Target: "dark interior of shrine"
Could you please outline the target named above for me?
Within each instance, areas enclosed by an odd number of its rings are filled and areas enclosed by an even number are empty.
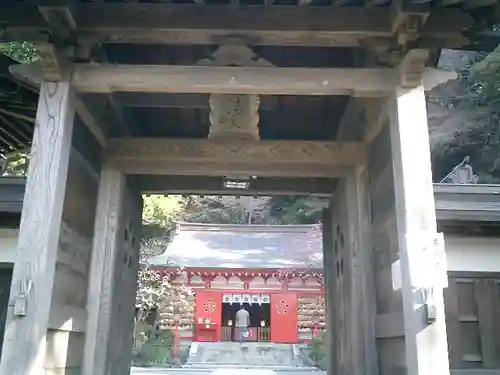
[[[250,327],[261,327],[261,321],[265,321],[265,327],[269,327],[271,322],[270,319],[270,304],[243,304],[245,309],[249,312],[250,318]],[[234,304],[227,303],[223,303],[222,310],[222,326],[229,326],[228,322],[231,320],[234,327],[235,321],[236,312],[241,308],[240,304],[232,303]]]

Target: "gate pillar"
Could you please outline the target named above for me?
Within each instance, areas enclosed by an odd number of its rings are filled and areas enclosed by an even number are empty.
[[[359,167],[348,173],[339,183],[333,195],[329,206],[324,212],[323,222],[324,230],[323,234],[327,319],[327,332],[326,343],[328,374],[360,374],[373,375],[378,373],[375,333],[375,300],[374,296],[371,234],[368,189],[368,175],[365,167]]]
[[[137,275],[140,251],[142,199],[131,178],[105,164],[101,173],[95,224],[95,231],[91,259],[87,299],[87,320],[82,375],[129,374],[130,364],[133,342],[133,325]]]
[[[394,290],[401,288],[406,367],[408,375],[449,374],[448,355],[443,293],[447,278],[443,243],[437,232],[431,164],[429,137],[427,121],[426,100],[422,80],[422,75],[428,56],[426,50],[410,50],[401,66],[402,75],[401,86],[396,89],[389,102],[390,132],[397,235],[397,246],[400,257],[392,264],[392,278]]]
[[[47,336],[60,238],[64,202],[74,118],[74,96],[69,82],[42,82],[41,87],[24,200],[10,294],[2,356],[0,364],[0,373],[14,375],[37,375],[45,373],[45,363],[47,347]]]

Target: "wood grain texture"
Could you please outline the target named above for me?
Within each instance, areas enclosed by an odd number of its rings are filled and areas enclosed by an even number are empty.
[[[369,182],[370,210],[372,229],[373,252],[374,282],[377,317],[391,316],[395,318],[388,319],[390,324],[398,325],[398,320],[402,324],[404,320],[401,303],[401,290],[394,290],[393,286],[391,265],[397,259],[397,232],[394,202],[394,184],[391,155],[389,124],[386,122],[381,130],[371,143],[369,157]],[[392,336],[394,332],[393,327],[389,326],[391,332],[385,333],[384,321],[380,322],[377,318],[377,349],[379,361],[379,373],[383,375],[390,375],[404,373],[404,330],[401,336]],[[377,119],[373,117],[369,117],[371,127]],[[392,337],[386,337],[389,333]]]
[[[363,163],[365,156],[365,148],[363,143],[348,143],[303,141],[232,141],[135,138],[111,139],[106,150],[107,163],[128,174],[142,174],[221,175],[250,173],[250,175],[262,175],[282,177],[286,176],[329,177],[343,173],[345,167]]]
[[[372,375],[378,374],[378,356],[376,344],[376,296],[373,255],[372,228],[370,207],[369,184],[369,171],[366,165],[354,167],[344,178],[345,182],[339,186],[344,185],[349,226],[347,230],[351,243],[348,253],[351,265],[348,275],[350,279],[348,283],[349,287],[350,301],[349,327],[352,339],[351,350],[352,371],[359,374]],[[348,103],[337,132],[337,141],[358,140],[362,138],[362,130],[365,125],[364,111],[366,106],[366,99],[352,98]],[[361,310],[359,306],[365,306]]]
[[[100,145],[104,146],[106,142],[106,139],[104,131],[104,125],[99,117],[91,111],[89,106],[76,94],[74,94],[75,98],[75,108],[78,115],[84,124],[88,127],[89,131],[95,138]],[[46,74],[44,69],[48,68],[42,62],[38,61],[30,64],[23,64],[13,65],[9,67],[10,73],[17,79],[21,81],[38,87],[43,81],[43,79]],[[61,80],[61,77],[52,77],[56,81]]]
[[[91,264],[87,303],[87,322],[85,348],[82,375],[128,374],[132,346],[132,334],[136,280],[140,247],[140,232],[142,205],[140,195],[136,188],[127,188],[126,177],[120,172],[115,170],[105,165],[101,176],[96,217],[95,232]]]
[[[64,222],[61,226],[61,232],[57,257],[53,291],[51,303],[51,314],[60,306],[65,306],[67,305],[85,309],[88,272],[89,268],[91,248],[92,244],[91,239],[82,236]],[[87,201],[87,205],[91,206],[95,206],[95,202]]]
[[[104,375],[106,370],[108,340],[112,317],[113,287],[113,283],[115,275],[115,260],[120,249],[118,240],[123,211],[122,203],[125,192],[125,176],[119,171],[104,167],[101,173],[101,178],[99,188],[94,237],[91,257],[90,272],[92,276],[89,280],[87,295],[87,311],[86,334],[82,367],[82,375]]]
[[[402,312],[392,312],[394,313],[379,314],[376,318],[376,335],[377,339],[391,338],[398,337],[404,337],[404,318]]]
[[[420,85],[413,88],[397,89],[391,99],[390,112],[390,128],[398,238],[399,259],[401,270],[401,288],[404,314],[406,366],[409,375],[426,374],[449,375],[448,351],[442,286],[433,285],[433,301],[437,314],[436,321],[421,331],[421,318],[414,311],[422,305],[421,297],[415,291],[419,286],[414,278],[419,272],[422,274],[436,271],[427,265],[414,264],[423,250],[415,240],[425,238],[432,241],[437,232],[432,179],[425,93],[423,87]]]
[[[258,95],[210,95],[210,113],[209,118],[210,122],[209,139],[226,139],[255,140],[259,140],[259,104],[260,100]]]
[[[79,92],[109,93],[117,91],[132,92],[179,93],[245,94],[276,95],[331,95],[378,96],[391,91],[397,83],[398,76],[396,70],[384,68],[363,69],[331,68],[242,67],[231,66],[223,67],[216,66],[146,65],[116,65],[74,64],[72,83]]]
[[[500,330],[500,318],[498,314],[500,313],[499,307],[500,288],[497,280],[493,279],[483,279],[476,283],[476,296],[478,315],[482,357],[484,368],[495,368],[500,369],[500,338],[496,335]]]
[[[76,27],[73,34],[91,42],[168,44],[197,44],[201,45],[214,44],[220,37],[242,35],[253,45],[348,47],[365,47],[367,42],[385,45],[392,40],[393,32],[391,21],[391,9],[370,7],[326,7],[268,6],[230,7],[223,5],[213,5],[201,7],[197,4],[163,4],[130,2],[126,4],[95,1],[79,4],[75,19]],[[442,48],[454,48],[465,42],[459,31],[471,25],[472,21],[468,15],[458,9],[444,9],[434,8],[421,32],[425,39],[430,38]],[[40,17],[33,17],[33,4],[20,4],[0,6],[0,13],[9,26],[6,31],[5,40],[45,40],[39,30],[48,28]]]
[[[46,345],[46,336],[55,271],[70,150],[74,116],[74,104],[73,95],[69,83],[43,83],[41,87],[25,195],[14,268],[10,301],[14,301],[19,295],[21,282],[28,278],[32,280],[32,287],[28,297],[27,317],[14,317],[12,307],[9,308],[2,358],[0,365],[0,373],[15,375],[38,375],[43,373],[43,369]]]
[[[357,374],[372,375],[378,375],[378,357],[376,343],[376,297],[372,233],[369,190],[369,174],[366,166],[355,167],[346,177],[346,192],[349,217],[349,237],[352,241],[351,256],[352,265],[350,286],[352,315],[350,317],[354,341],[352,345],[353,360],[358,366],[354,368]],[[363,306],[362,310],[358,306]]]
[[[69,230],[74,231],[76,235],[85,239],[92,239],[94,232],[94,222],[98,190],[99,179],[99,175],[91,169],[88,162],[73,148],[70,154],[70,166],[68,172],[66,193],[64,202],[63,219]],[[69,231],[67,235],[72,236]]]
[[[113,294],[114,298],[112,306],[114,316],[109,334],[108,345],[108,352],[106,368],[107,373],[125,374],[129,373],[133,343],[133,326],[137,276],[139,261],[142,218],[142,199],[140,193],[129,179],[123,204],[124,216],[122,214],[121,235],[119,239],[120,252],[115,260],[115,277],[113,286],[114,290]]]

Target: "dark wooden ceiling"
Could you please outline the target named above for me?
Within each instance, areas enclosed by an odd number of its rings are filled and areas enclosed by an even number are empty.
[[[208,105],[209,95],[173,94],[115,93],[113,98],[122,108],[133,134],[137,136],[192,138],[206,138],[209,130],[209,109]],[[260,135],[262,139],[281,140],[317,140],[334,139],[338,123],[348,98],[344,96],[291,96],[262,96],[260,111]],[[199,61],[212,56],[217,46],[199,45],[151,45],[107,44],[101,49],[108,63],[114,64],[169,65],[194,65]],[[354,48],[298,47],[279,47],[262,46],[253,48],[256,55],[280,67],[356,67],[356,60],[363,52]],[[102,63],[98,55],[97,60]]]
[[[101,107],[110,136],[132,135],[137,136],[191,138],[206,138],[209,127],[208,95],[135,93],[116,92],[110,96],[94,94],[82,97],[94,111]],[[260,110],[260,135],[262,139],[279,140],[334,140],[338,125],[349,97],[341,96],[289,96],[262,96]],[[3,57],[0,61],[0,115],[0,152],[5,154],[8,150],[29,148],[37,102],[36,89],[17,82],[9,75],[8,66],[14,62]],[[91,56],[92,61],[107,64],[150,64],[193,65],[202,59],[210,57],[216,48],[215,44],[207,45],[177,44],[151,44],[109,43],[105,42],[96,46]],[[256,55],[279,67],[354,67],[363,66],[366,57],[362,48],[256,45],[251,48]],[[201,11],[215,5],[241,8],[266,5],[272,8],[301,5],[306,10],[311,7],[351,6],[355,7],[368,6],[388,7],[391,0],[167,0],[136,0],[135,3],[198,4]],[[471,8],[472,0],[413,0],[408,3],[427,3],[434,7],[439,7],[446,3],[451,7],[461,7],[474,16],[477,21],[473,31],[477,33],[487,27],[492,10],[492,6]],[[32,0],[3,0],[2,4],[27,4],[23,11],[8,16],[30,26],[44,28],[45,22]],[[116,0],[80,0],[72,3],[121,3]],[[479,41],[484,44],[484,35],[472,38],[473,42]],[[99,23],[104,16],[96,14],[94,22]],[[312,23],[306,26],[313,32],[316,25]],[[0,11],[0,22],[4,23]],[[129,17],[133,22],[135,14]]]

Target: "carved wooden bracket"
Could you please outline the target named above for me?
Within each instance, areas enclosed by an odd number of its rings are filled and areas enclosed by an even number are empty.
[[[391,2],[392,26],[392,32],[396,35],[398,44],[404,49],[406,49],[409,42],[415,41],[420,37],[420,33],[422,28],[426,22],[430,12],[430,10],[427,4],[407,4],[401,0],[396,0]]]
[[[224,139],[255,140],[259,139],[259,131],[258,127],[259,119],[259,108],[260,100],[258,95],[247,95],[243,94],[239,95],[212,94],[210,97],[210,121],[211,125],[209,133],[209,138],[214,139]],[[270,67],[274,65],[266,60],[258,57],[241,39],[235,38],[226,39],[224,44],[220,45],[210,58],[200,60],[197,65],[208,66],[255,66]]]
[[[425,49],[412,49],[406,54],[401,63],[399,68],[400,78],[400,86],[404,88],[408,88],[415,87],[422,84],[424,72],[429,55],[429,52]]]
[[[197,65],[206,66],[254,66],[271,67],[275,65],[270,62],[257,56],[253,50],[246,45],[242,39],[238,38],[228,38],[220,43],[219,47],[213,52],[212,57],[199,60]]]
[[[39,61],[43,74],[44,80],[50,82],[57,82],[69,79],[69,75],[70,63],[66,56],[52,44],[48,43],[38,43],[36,46],[39,57]]]

